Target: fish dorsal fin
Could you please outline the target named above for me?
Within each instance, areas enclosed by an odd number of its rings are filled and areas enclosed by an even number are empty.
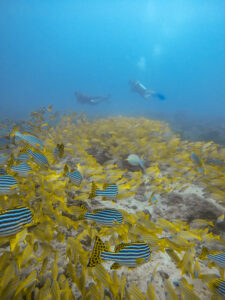
[[[57,144],[57,146],[56,146],[59,152],[59,156],[60,158],[63,157],[64,151],[64,145],[62,142],[61,144]]]
[[[116,186],[116,183],[105,183],[103,186],[103,190],[105,190],[109,187],[113,187]]]
[[[117,253],[121,251],[122,249],[126,248],[126,247],[131,245],[131,243],[122,243],[116,246],[115,247],[114,252]]]
[[[95,243],[93,248],[92,253],[87,266],[89,267],[93,267],[100,263],[101,263],[101,252],[106,251],[107,251],[107,249],[105,245],[102,241],[98,236],[96,236]]]
[[[211,290],[218,289],[221,283],[223,283],[223,280],[219,278],[215,279],[214,279],[209,282],[208,285]]]
[[[97,213],[104,210],[105,209],[96,209],[92,211],[94,212],[92,213]]]
[[[120,269],[121,267],[122,266],[118,263],[113,263],[111,267],[109,268],[112,270]]]
[[[11,211],[15,209],[27,208],[24,206],[18,205],[20,206],[18,206],[12,207],[14,208],[0,210],[0,214],[3,214]]]
[[[212,255],[215,255],[213,256],[220,254],[224,254],[225,256],[225,252],[221,251],[214,251]]]
[[[104,190],[109,186],[111,185],[108,183],[104,183],[103,187],[103,191]]]
[[[10,136],[14,136],[16,131],[17,133],[19,130],[17,126],[15,125],[12,130],[10,134],[8,135]]]
[[[28,132],[25,132],[21,135],[25,136],[29,136],[37,138],[37,137],[32,134]]]
[[[96,183],[95,185],[94,181],[92,181],[92,185],[90,194],[89,195],[89,199],[93,199],[95,197],[97,188]]]
[[[69,170],[69,169],[67,164],[65,164],[63,171],[64,171],[64,175],[66,175]]]
[[[139,244],[146,243],[143,241],[137,241],[139,242],[124,243],[122,243],[116,246],[114,250],[115,253],[117,253],[121,251],[121,250],[125,248],[136,244],[136,245]]]
[[[88,210],[85,205],[81,204],[80,206],[81,208],[84,212],[84,213],[88,212]]]
[[[22,154],[27,153],[27,152],[29,148],[28,144],[26,144],[21,150],[20,148],[19,154]]]
[[[14,162],[14,156],[15,155],[11,154],[7,164],[7,168],[11,168],[13,166]]]
[[[206,258],[209,254],[209,250],[205,247],[203,247],[201,252],[199,256],[200,259],[206,259]]]

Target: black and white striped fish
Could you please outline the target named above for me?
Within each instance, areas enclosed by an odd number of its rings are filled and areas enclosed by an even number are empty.
[[[217,279],[215,279],[211,280],[208,284],[209,288],[215,293],[224,297],[225,297],[225,280],[224,280],[221,278]]]
[[[2,175],[4,176],[0,176],[0,194],[8,194],[17,190],[18,186],[17,180],[13,177],[9,175]]]
[[[32,170],[30,166],[26,163],[21,163],[18,165],[12,166],[11,170],[17,173],[18,175],[23,177],[24,176],[28,176],[29,174]]]
[[[16,158],[14,159],[18,161],[27,162],[28,161],[30,157],[29,156],[27,153],[23,153],[21,154]]]
[[[113,261],[115,263],[111,267],[111,269],[117,269],[121,267],[121,266],[134,267],[149,261],[151,257],[151,250],[147,243],[141,242],[122,243],[115,247],[114,252],[108,251],[106,247],[99,237],[97,235],[95,242],[93,250],[87,266],[89,267],[93,267],[105,260],[109,261]]]
[[[105,185],[105,188],[103,190],[97,189],[97,187],[93,181],[92,183],[92,188],[91,192],[89,196],[89,199],[93,199],[96,196],[102,196],[106,199],[115,200],[118,194],[118,188],[116,184],[113,184]]]
[[[96,210],[92,213],[88,212],[84,214],[84,219],[93,221],[100,225],[108,226],[112,226],[116,224],[117,223],[121,224],[123,222],[123,218],[122,213],[115,209],[99,209],[97,210]]]
[[[16,207],[18,208],[11,209],[0,213],[0,237],[6,237],[17,233],[22,230],[24,225],[29,224],[33,222],[33,218],[32,213],[30,209],[26,207]]]
[[[70,172],[72,173],[68,172],[66,173],[67,175],[74,184],[78,186],[80,185],[83,179],[83,178],[80,172],[78,171],[73,171],[75,172]]]
[[[27,152],[31,155],[34,160],[38,165],[43,166],[48,168],[49,167],[49,163],[47,159],[43,154],[38,152],[34,152],[30,149],[27,149]]]
[[[5,175],[7,174],[6,170],[2,168],[0,168],[0,176]]]
[[[14,134],[14,136],[19,138],[28,143],[29,145],[34,147],[35,148],[43,148],[43,144],[41,140],[38,138],[30,134],[21,134],[20,132],[16,131]]]
[[[214,254],[210,254],[208,255],[208,259],[212,261],[216,264],[221,268],[225,269],[225,252],[221,252]]]

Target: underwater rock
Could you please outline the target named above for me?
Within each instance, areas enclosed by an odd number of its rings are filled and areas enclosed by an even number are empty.
[[[87,247],[91,247],[92,240],[91,239],[89,235],[88,235],[81,241],[81,245],[82,244]]]
[[[206,163],[211,164],[217,166],[222,166],[220,165],[224,166],[225,164],[225,162],[219,159],[214,158],[216,159],[210,158],[206,161]]]
[[[67,200],[74,200],[75,196],[75,192],[73,191],[68,191],[67,194],[69,199]]]
[[[107,149],[102,149],[95,147],[91,147],[93,148],[86,149],[87,153],[93,156],[99,164],[104,165],[104,163],[112,159],[110,154]]]
[[[218,144],[225,145],[224,126],[224,122],[219,120],[213,120],[215,119],[210,120],[206,118],[206,119],[199,120],[187,115],[183,114],[180,112],[172,117],[168,115],[163,117],[163,119],[168,121],[173,131],[180,134],[182,139],[193,141],[203,141],[207,142],[209,141],[213,141]]]
[[[91,202],[91,207],[94,208],[98,207],[102,207],[102,203],[101,202],[96,200],[97,199],[92,199]],[[115,199],[114,201],[116,201]]]
[[[222,210],[218,208],[218,205],[214,204],[208,200],[201,197],[195,194],[190,193],[182,195],[174,192],[169,193],[169,194],[161,196],[160,202],[152,206],[153,211],[152,214],[155,218],[160,218],[162,217],[168,219],[181,219],[190,223],[195,219],[200,219],[209,220],[215,222],[218,217],[222,212]]]
[[[137,209],[137,206],[135,205],[130,208],[134,209]]]
[[[166,272],[159,270],[161,271],[158,271],[159,274],[162,278],[164,280],[169,278],[169,276]]]

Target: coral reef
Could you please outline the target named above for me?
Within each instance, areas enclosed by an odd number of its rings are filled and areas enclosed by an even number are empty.
[[[207,286],[208,281],[223,274],[216,264],[210,265],[206,257],[202,258],[201,254],[204,247],[211,251],[225,251],[224,229],[224,219],[218,224],[217,219],[225,212],[224,190],[225,172],[224,161],[225,149],[213,142],[193,142],[184,140],[172,131],[167,123],[145,118],[113,117],[89,121],[84,114],[69,113],[54,123],[55,117],[51,112],[46,116],[41,112],[33,112],[34,119],[18,125],[20,131],[25,130],[42,140],[45,148],[40,152],[48,159],[49,165],[48,169],[38,164],[31,157],[28,161],[33,172],[25,178],[14,175],[18,182],[19,190],[15,195],[1,195],[0,209],[8,209],[20,205],[28,207],[33,211],[34,224],[23,229],[22,233],[0,240],[0,272],[2,276],[0,287],[1,299],[164,299],[174,299],[172,295],[184,296],[187,291],[192,299],[209,299],[211,294]],[[99,236],[113,253],[115,245],[139,240],[148,243],[151,249],[151,260],[134,268],[123,267],[118,270],[111,270],[112,262],[105,261],[93,268],[87,267],[96,235]],[[115,208],[123,214],[124,223],[110,227],[105,227],[82,218],[82,204],[89,211],[106,208]],[[111,200],[101,196],[89,198],[92,182],[104,191],[104,184],[117,184],[119,192],[117,198]],[[82,183],[77,187],[63,171],[66,164],[72,169],[78,170],[82,175]],[[131,154],[137,154],[144,162],[144,169],[129,164],[125,159]],[[16,158],[24,147],[24,141],[20,140],[9,151]],[[55,146],[61,143],[65,146],[63,158],[57,158],[54,154]],[[191,158],[191,153],[196,153],[201,163],[201,169]],[[1,157],[5,157],[9,154],[7,149],[1,149]],[[9,157],[2,163],[6,168]],[[199,261],[199,272],[195,271]],[[9,167],[6,171],[11,174]],[[171,256],[167,253],[176,253]]]

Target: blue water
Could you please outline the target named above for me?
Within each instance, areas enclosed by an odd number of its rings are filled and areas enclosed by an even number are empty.
[[[66,0],[62,1],[52,0],[35,1],[19,0],[1,0],[0,5],[0,117],[17,119],[26,118],[29,112],[43,105],[53,104],[55,110],[63,111],[69,109],[95,114],[110,115],[141,115],[153,111],[168,113],[186,111],[191,115],[225,115],[225,2],[221,0],[206,1],[194,0],[181,1],[175,0],[134,0],[76,1]],[[138,79],[147,87],[165,95],[165,102],[155,99],[147,100],[130,91],[128,79]],[[94,106],[82,105],[76,102],[74,95],[75,90],[92,95],[104,95],[111,94],[110,102]]]

